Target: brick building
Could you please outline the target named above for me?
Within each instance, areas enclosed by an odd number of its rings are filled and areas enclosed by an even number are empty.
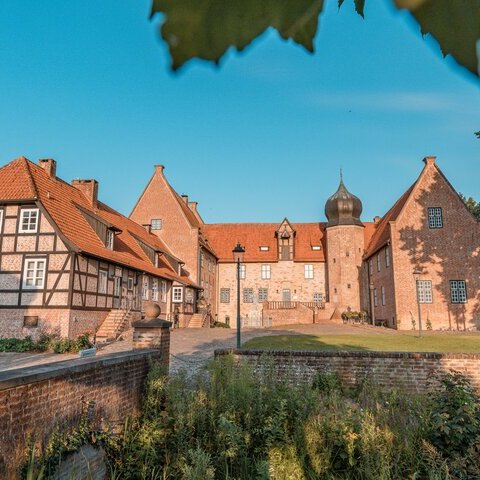
[[[339,317],[344,310],[366,310],[378,321],[392,328],[410,329],[417,320],[417,286],[424,327],[460,329],[476,328],[480,321],[480,225],[470,213],[436,164],[434,157],[427,157],[422,172],[416,181],[382,218],[376,217],[373,222],[361,221],[362,202],[347,190],[342,180],[336,192],[325,203],[327,222],[295,223],[286,219],[278,223],[205,224],[197,211],[197,204],[179,196],[166,180],[162,166],[157,166],[153,176],[131,214],[132,220],[151,226],[152,230],[177,255],[185,260],[185,267],[204,290],[206,300],[219,321],[229,321],[234,326],[236,314],[236,270],[232,250],[238,241],[245,247],[245,255],[241,270],[241,316],[244,325],[257,326],[292,323],[309,323]],[[420,270],[417,285],[413,270]]]
[[[0,169],[0,336],[38,337],[43,331],[54,332],[66,337],[74,337],[85,332],[97,333],[98,337],[116,337],[133,320],[140,319],[145,302],[154,302],[159,305],[164,317],[172,314],[171,298],[178,294],[184,299],[191,297],[193,306],[198,288],[182,269],[182,263],[159,238],[98,200],[98,183],[94,180],[74,180],[70,185],[56,176],[56,160],[48,159],[40,160],[38,166],[21,156]]]

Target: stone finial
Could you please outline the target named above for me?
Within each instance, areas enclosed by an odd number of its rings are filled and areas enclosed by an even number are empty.
[[[145,320],[148,321],[152,321],[158,318],[161,312],[161,309],[159,305],[155,303],[151,302],[145,308]]]

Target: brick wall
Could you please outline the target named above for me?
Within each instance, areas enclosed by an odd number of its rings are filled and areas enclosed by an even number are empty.
[[[79,421],[85,402],[95,402],[94,414],[111,422],[124,422],[126,416],[139,410],[144,383],[151,361],[162,360],[162,350],[140,350],[82,359],[77,359],[63,362],[7,371],[0,373],[0,479],[18,478],[17,467],[22,463],[28,435],[33,435],[39,439],[47,437],[57,425],[62,427]]]
[[[276,326],[298,324],[314,324],[314,313],[312,309],[297,303],[296,308],[292,309],[271,309],[263,308],[263,317],[264,325],[271,326]]]
[[[268,353],[260,351],[216,350],[214,355],[218,358],[232,353],[237,361],[249,363],[259,374],[275,375],[279,380],[295,383],[311,381],[318,372],[336,373],[346,387],[355,387],[367,378],[375,385],[383,390],[400,389],[407,392],[426,392],[438,383],[438,374],[452,370],[461,372],[470,378],[475,387],[480,391],[480,354],[456,354],[389,352],[311,352],[272,351]]]

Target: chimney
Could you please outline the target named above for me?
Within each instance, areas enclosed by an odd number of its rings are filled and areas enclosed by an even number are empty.
[[[55,178],[56,176],[56,161],[53,159],[48,158],[46,159],[39,159],[38,163],[47,173],[50,177]]]
[[[155,164],[157,165],[154,165],[154,168],[157,173],[158,170],[158,172],[163,174],[164,168],[165,168],[164,165],[159,164]]]
[[[151,224],[142,224],[142,225],[146,230],[149,233],[151,233]]]
[[[373,220],[375,225],[376,223],[377,225],[378,221],[379,223],[382,217],[378,216],[375,216]]]
[[[197,212],[197,210],[198,202],[194,201],[190,201],[192,202],[188,202],[188,205],[191,210],[195,213]]]
[[[98,191],[98,182],[93,179],[77,179],[72,181],[72,185],[83,193],[83,194],[92,206],[97,207]]]
[[[189,203],[188,200],[188,195],[182,194],[181,196],[183,200],[187,205],[187,207]]]
[[[436,156],[428,156],[424,158],[423,161],[426,165],[434,165],[436,160]]]

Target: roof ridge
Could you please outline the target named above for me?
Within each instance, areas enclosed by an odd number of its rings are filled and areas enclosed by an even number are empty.
[[[35,200],[39,197],[38,190],[35,183],[32,173],[30,169],[30,164],[34,165],[33,162],[32,162],[22,155],[19,159],[21,163],[25,169],[29,183],[29,185],[31,189],[33,194],[32,196]]]

